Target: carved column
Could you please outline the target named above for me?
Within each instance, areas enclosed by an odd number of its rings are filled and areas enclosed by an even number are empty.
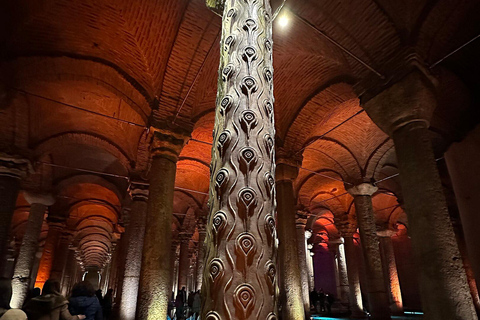
[[[362,294],[360,284],[359,270],[358,268],[359,262],[357,258],[356,250],[354,240],[354,235],[357,229],[356,218],[354,215],[346,213],[340,217],[335,216],[335,224],[344,239],[344,245],[346,262],[349,288],[349,301],[351,316],[355,318],[361,318],[365,317],[365,313],[363,311],[363,307]]]
[[[362,183],[352,187],[350,186],[346,187],[348,192],[354,197],[354,201],[361,242],[365,263],[367,282],[367,291],[369,303],[369,309],[372,319],[390,319],[390,313],[388,296],[385,290],[383,271],[378,239],[377,237],[375,220],[372,203],[372,196],[379,188],[367,183]]]
[[[148,185],[132,182],[130,186],[130,192],[132,199],[129,221],[125,235],[124,233],[125,240],[121,244],[126,246],[125,268],[120,300],[120,320],[134,320],[135,318],[140,274],[141,270],[142,253],[146,224],[146,218],[148,195]]]
[[[344,305],[349,305],[349,294],[350,296],[347,270],[345,258],[344,241],[341,237],[340,239],[332,240],[329,241],[329,245],[332,249],[335,255],[337,277],[338,281],[337,284],[338,292],[337,299]]]
[[[386,230],[378,231],[377,234],[379,238],[382,261],[384,273],[384,277],[387,291],[389,296],[390,306],[392,313],[397,314],[403,314],[403,305],[401,292],[394,252],[393,247],[391,236],[395,235],[396,231],[388,229]]]
[[[44,283],[50,278],[51,273],[55,257],[55,253],[62,231],[65,227],[64,221],[57,218],[48,217],[48,225],[49,227],[47,237],[45,241],[44,248],[40,262],[39,266],[36,280],[35,287],[43,288]]]
[[[0,153],[0,275],[4,274],[4,269],[7,265],[6,260],[10,227],[20,187],[20,179],[24,178],[31,165],[28,160],[13,156],[8,155],[4,153]]]
[[[179,266],[178,270],[179,270],[177,290],[181,290],[183,287],[187,288],[187,279],[189,271],[190,266],[189,253],[189,243],[191,236],[187,234],[185,235],[180,235],[180,247],[179,262]]]
[[[310,311],[310,305],[309,292],[310,294],[309,286],[309,282],[307,262],[307,247],[305,229],[307,221],[308,216],[304,215],[302,211],[298,212],[297,211],[296,220],[297,244],[298,248],[298,255],[301,280],[302,292],[304,307],[306,318],[308,318]]]
[[[206,223],[205,219],[201,218],[198,222],[197,228],[198,228],[199,235],[198,250],[197,260],[196,277],[196,289],[201,291],[202,287],[203,273],[204,267],[205,247],[206,227]]]
[[[172,224],[173,204],[176,170],[176,163],[180,152],[185,142],[186,136],[184,132],[177,133],[170,130],[163,130],[155,129],[152,145],[152,159],[149,177],[149,199],[147,208],[146,227],[144,242],[137,309],[137,319],[142,320],[165,319],[168,311],[168,300],[170,296],[171,282],[171,270],[170,255],[172,236]]]
[[[429,131],[429,120],[436,106],[436,97],[431,80],[421,70],[414,70],[399,82],[387,88],[363,105],[369,115],[378,126],[392,137],[394,141],[402,189],[415,258],[418,263],[420,275],[420,289],[425,317],[432,319],[449,319],[467,320],[477,319],[457,244],[451,240],[455,237],[450,220],[446,201],[436,163]]]
[[[293,187],[293,181],[298,175],[297,163],[289,163],[286,159],[293,159],[282,154],[282,157],[277,157],[276,176],[277,200],[277,223],[279,244],[278,251],[279,281],[280,299],[282,306],[282,319],[287,320],[297,320],[305,318],[305,311],[302,296],[302,289],[300,271],[298,257],[298,247],[296,234],[295,213],[295,208],[296,202]]]
[[[21,308],[24,302],[30,286],[31,276],[38,248],[38,243],[47,207],[54,203],[54,198],[50,195],[41,195],[25,192],[24,196],[31,205],[24,236],[16,262],[12,282],[12,298],[10,304],[12,308]]]
[[[276,240],[275,221],[275,170],[273,108],[273,73],[272,60],[271,9],[268,1],[253,1],[236,0],[225,2],[223,13],[222,33],[216,114],[212,152],[210,195],[210,211],[207,232],[207,242],[203,286],[203,297],[202,320],[228,319],[233,317],[237,319],[277,319],[275,310],[276,274],[275,251]],[[219,4],[223,2],[207,0],[207,3]]]

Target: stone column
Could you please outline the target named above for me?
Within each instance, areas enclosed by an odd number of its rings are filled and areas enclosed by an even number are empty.
[[[127,227],[127,232],[123,235],[127,237],[124,242],[123,240],[121,244],[126,246],[125,268],[120,300],[120,320],[134,320],[136,311],[140,275],[142,258],[141,256],[144,240],[146,224],[146,218],[148,195],[148,185],[132,182],[130,186],[130,191],[132,199],[130,212],[129,223]]]
[[[143,250],[138,300],[137,301],[137,320],[166,319],[171,286],[170,255],[172,236],[172,224],[173,204],[176,170],[176,163],[180,152],[185,142],[186,137],[185,133],[164,129],[155,129],[151,150],[152,159],[149,177],[149,199],[147,208],[146,227]]]
[[[359,269],[358,267],[360,263],[357,258],[357,256],[354,239],[354,235],[357,229],[356,216],[352,214],[345,213],[340,216],[335,216],[335,225],[341,234],[344,240],[345,259],[346,261],[349,290],[349,301],[351,316],[355,318],[364,318],[365,314],[363,310],[363,305],[361,288],[360,284]]]
[[[178,280],[177,270],[178,268],[178,257],[177,253],[178,245],[178,240],[173,240],[172,243],[170,256],[171,258],[171,285],[172,291],[174,294],[174,299],[176,296]]]
[[[52,267],[50,275],[50,279],[58,280],[61,284],[66,266],[69,250],[69,246],[71,242],[71,234],[63,232],[59,237],[59,241],[55,249],[55,253]]]
[[[77,267],[76,266],[77,262],[75,257],[75,253],[73,249],[69,247],[67,262],[65,270],[65,276],[63,277],[62,286],[62,295],[66,296],[70,293],[72,288],[75,283]]]
[[[290,163],[285,160],[294,158],[282,154],[281,158],[277,156],[276,177],[277,199],[277,230],[279,243],[278,250],[278,257],[279,275],[280,283],[279,287],[280,293],[280,300],[282,304],[282,313],[281,318],[285,320],[294,320],[305,319],[305,309],[303,301],[301,280],[298,256],[298,249],[295,218],[295,209],[296,201],[293,188],[293,182],[298,174],[297,163]]]
[[[313,262],[313,258],[314,252],[312,251],[313,247],[313,245],[312,244],[308,244],[308,238],[309,240],[312,236],[312,231],[310,230],[305,230],[305,237],[307,245],[306,264],[307,262],[307,272],[309,288],[309,291],[313,291],[315,288],[315,282]]]
[[[206,224],[206,220],[204,219],[199,219],[197,227],[198,229],[199,234],[198,251],[197,259],[196,278],[196,286],[197,290],[201,290],[202,286],[203,276],[204,263],[205,251]]]
[[[436,106],[436,98],[431,80],[422,71],[414,70],[399,82],[389,87],[368,101],[362,103],[368,114],[379,127],[390,135],[394,140],[402,190],[415,257],[418,263],[420,274],[420,288],[425,317],[429,319],[477,319],[462,263],[451,224],[445,198],[436,163],[428,128],[431,115]]]
[[[273,101],[272,28],[270,1],[246,1],[242,0],[224,1],[206,0],[218,12],[223,13],[216,115],[213,139],[209,209],[203,288],[203,305],[201,318],[205,320],[236,318],[240,320],[261,319],[277,319],[275,295],[277,284],[275,254],[276,241],[275,218],[275,138]]]
[[[393,314],[403,314],[403,305],[401,292],[394,252],[391,237],[395,235],[396,231],[387,229],[387,230],[378,231],[377,234],[379,238],[380,244],[380,248],[385,282],[387,291],[389,296],[390,308]]]
[[[20,186],[20,180],[25,177],[27,172],[30,168],[30,164],[28,160],[13,156],[8,155],[0,152],[0,275],[4,274],[7,263],[6,263],[9,234],[12,219],[15,208]]]
[[[179,264],[179,268],[178,283],[177,287],[180,291],[183,287],[187,288],[187,279],[190,267],[189,252],[189,244],[191,236],[187,234],[188,235],[180,235],[180,245]]]
[[[301,280],[302,292],[305,313],[307,320],[310,312],[309,285],[309,280],[307,262],[307,249],[306,236],[305,229],[308,217],[307,215],[303,214],[303,212],[297,212],[296,221],[296,226],[298,253],[299,264]]]
[[[24,236],[16,262],[12,282],[12,298],[10,304],[12,308],[21,308],[29,291],[31,279],[32,269],[33,268],[38,248],[38,243],[47,207],[54,203],[54,198],[50,195],[42,195],[25,192],[24,196],[31,205]]]
[[[372,195],[379,189],[368,183],[362,183],[355,186],[346,186],[347,191],[354,197],[354,201],[362,248],[365,263],[367,283],[367,291],[369,303],[369,311],[373,319],[391,319],[390,313],[388,296],[385,290],[384,278],[378,238],[377,237],[375,220],[372,203]]]
[[[338,289],[338,293],[337,300],[343,305],[349,306],[349,298],[350,292],[349,287],[348,276],[345,257],[344,242],[343,237],[338,239],[329,241],[329,245],[332,249],[335,254],[336,265],[336,269],[338,277],[337,287]]]
[[[64,221],[57,218],[48,217],[48,225],[49,227],[47,237],[45,241],[43,253],[40,261],[36,280],[35,287],[43,288],[44,283],[50,278],[51,273],[55,256],[55,252],[62,232],[65,227]]]

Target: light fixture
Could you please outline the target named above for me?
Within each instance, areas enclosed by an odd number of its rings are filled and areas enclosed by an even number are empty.
[[[278,17],[278,22],[279,26],[283,28],[287,26],[289,24],[289,20],[290,20],[286,14],[282,14],[282,15]]]

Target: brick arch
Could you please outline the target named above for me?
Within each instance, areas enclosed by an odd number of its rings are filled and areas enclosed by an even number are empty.
[[[127,171],[131,171],[134,159],[128,157],[126,153],[122,149],[106,138],[97,136],[89,133],[77,132],[69,132],[51,137],[41,142],[34,147],[34,153],[37,158],[39,158],[46,154],[51,153],[53,150],[74,144],[77,145],[86,145],[96,147],[109,153],[118,159]]]
[[[11,74],[13,83],[19,88],[28,88],[39,81],[46,82],[52,82],[73,81],[91,83],[99,86],[111,92],[123,100],[134,110],[140,115],[144,123],[147,122],[153,103],[153,99],[142,90],[132,77],[128,76],[125,72],[121,70],[116,66],[100,61],[96,61],[81,57],[55,56],[34,56],[30,57],[18,57],[4,65],[5,71]]]

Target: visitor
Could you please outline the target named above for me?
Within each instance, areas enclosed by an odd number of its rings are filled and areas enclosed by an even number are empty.
[[[41,289],[37,287],[28,291],[27,295],[23,304],[24,307],[31,299],[32,299],[41,295]]]
[[[177,320],[181,320],[185,319],[185,312],[186,296],[186,292],[185,287],[181,287],[183,288],[179,291],[178,291],[175,302],[176,312],[176,316]]]
[[[331,312],[331,308],[335,300],[335,298],[333,294],[328,294],[328,292],[325,296],[326,302],[327,312],[330,316]]]
[[[318,294],[316,290],[317,289],[313,289],[310,293],[310,310],[314,309],[315,311],[317,310]]]
[[[106,294],[103,298],[103,313],[104,319],[109,320],[111,315],[113,304],[113,289],[108,289]]]
[[[71,314],[68,309],[68,300],[60,294],[60,283],[55,280],[47,280],[44,284],[41,295],[31,299],[30,301],[25,304],[24,308],[29,320],[69,320],[86,319],[82,312],[75,315]]]
[[[318,299],[320,308],[319,312],[324,312],[326,311],[325,306],[325,294],[322,287],[318,293]]]
[[[85,314],[87,320],[103,320],[103,315],[102,308],[98,299],[95,294],[95,291],[91,283],[87,281],[83,281],[78,283],[73,287],[72,292],[70,299],[70,303],[69,307],[71,314]]]
[[[103,290],[99,289],[95,291],[95,295],[97,298],[101,306],[103,307],[104,302],[103,297],[102,291]]]
[[[0,320],[27,320],[27,315],[22,310],[18,309],[10,309],[10,302],[12,294],[11,281],[12,280],[4,278],[5,279],[0,279]]]
[[[201,299],[200,290],[197,290],[194,294],[192,309],[192,311],[194,315],[194,319],[196,320],[199,318],[201,309]]]
[[[187,303],[188,309],[188,313],[187,313],[189,317],[192,314],[193,306],[194,292],[192,291],[190,291],[188,295]]]

